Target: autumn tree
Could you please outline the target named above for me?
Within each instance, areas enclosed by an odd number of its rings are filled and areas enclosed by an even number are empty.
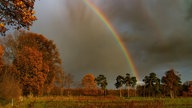
[[[124,83],[124,77],[120,75],[118,75],[116,79],[115,87],[118,89],[119,87],[119,92],[120,98],[122,96],[122,92],[121,91],[123,90],[121,90]]]
[[[95,80],[95,78],[93,74],[87,73],[89,74],[87,74],[83,77],[82,82],[83,88],[92,89],[98,88],[96,86],[96,84],[94,78]]]
[[[152,72],[152,73],[149,74],[149,76],[145,76],[145,78],[143,80],[145,84],[145,91],[149,92],[148,93],[148,96],[151,96],[160,92],[160,80],[156,75],[156,74]]]
[[[26,49],[34,49],[37,53],[35,54],[39,54],[42,55],[37,57],[37,58],[42,59],[42,67],[41,72],[46,74],[45,82],[42,84],[44,84],[42,90],[44,94],[48,94],[50,92],[54,85],[60,85],[59,83],[63,82],[61,80],[61,79],[63,72],[63,70],[61,64],[61,60],[57,49],[55,43],[54,45],[53,41],[49,40],[42,35],[34,33],[26,32],[22,31],[24,32],[17,32],[13,35],[10,35],[3,38],[2,39],[3,46],[6,48],[5,53],[6,57],[4,57],[5,60],[10,62],[7,64],[13,64],[19,66],[23,66],[20,63],[20,65],[16,63],[24,62],[22,61],[22,54],[24,54],[25,53],[21,51],[24,50],[31,51]],[[22,67],[20,68],[18,67],[18,70],[22,70],[23,71]],[[31,57],[35,57],[35,55],[31,55]],[[19,56],[21,59],[18,59]]]
[[[135,87],[136,83],[137,82],[136,77],[131,77],[129,73],[127,73],[125,78],[124,79],[124,83],[126,84],[127,88],[127,95],[129,98],[129,87]]]
[[[47,76],[47,71],[45,71],[43,70],[43,66],[42,53],[35,49],[36,48],[31,48],[26,46],[19,50],[17,55],[16,58],[13,63],[17,68],[18,72],[19,70],[18,78],[19,76],[19,81],[21,85],[23,91],[23,95],[27,95],[31,93],[35,94],[33,95],[38,95],[42,94],[42,90],[44,86],[45,81]]]
[[[89,73],[85,75],[82,80],[83,91],[85,95],[94,95],[98,94],[95,92],[97,92],[96,88],[97,89],[96,83],[94,79],[95,79],[94,75],[90,73]]]
[[[42,35],[33,33],[25,32],[23,32],[18,34],[17,39],[18,48],[25,46],[32,47],[36,48],[36,49],[42,53],[43,64],[44,66],[44,71],[48,71],[47,76],[44,87],[44,92],[47,93],[51,90],[55,83],[57,83],[57,85],[59,85],[58,83],[62,83],[61,76],[62,78],[63,70],[61,64],[61,59],[58,50],[56,46],[53,42],[52,40],[49,40]]]
[[[34,6],[35,0],[0,0],[0,33],[4,35],[4,34],[7,30],[11,28],[16,29],[25,28],[29,29],[29,27],[34,23],[32,22],[36,20],[36,17],[34,15]]]
[[[106,94],[106,86],[108,85],[106,77],[104,75],[100,75],[96,77],[95,80],[98,86],[102,87],[101,88],[104,92],[104,97]]]
[[[170,97],[173,98],[177,95],[176,94],[179,90],[181,85],[181,81],[180,76],[178,73],[176,73],[174,69],[170,69],[172,70],[168,70],[165,74],[165,76],[163,76],[161,81],[162,81],[163,84],[169,92]]]

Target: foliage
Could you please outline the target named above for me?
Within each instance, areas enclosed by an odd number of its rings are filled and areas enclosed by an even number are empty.
[[[88,89],[96,89],[96,87],[97,89],[96,84],[94,80],[95,78],[93,74],[87,73],[89,74],[87,74],[83,77],[82,82],[83,88]]]
[[[127,73],[125,77],[124,77],[120,75],[117,76],[115,86],[115,87],[120,89],[119,90],[120,98],[122,95],[122,91],[121,93],[122,89],[121,91],[122,87],[124,84],[127,86],[127,95],[129,98],[129,87],[135,87],[136,83],[137,82],[136,77],[131,77],[129,73]]]
[[[104,95],[106,95],[106,86],[108,85],[106,77],[103,75],[99,75],[99,76],[95,78],[95,82],[96,80],[98,87],[99,85],[104,92]]]
[[[42,35],[37,34],[33,33],[26,32],[22,32],[18,34],[17,39],[16,41],[18,45],[18,49],[23,47],[24,46],[32,47],[36,49],[40,52],[42,53],[43,66],[43,70],[46,74],[47,72],[47,77],[45,81],[44,88],[44,93],[49,93],[52,88],[53,88],[55,82],[57,85],[61,84],[62,81],[61,81],[63,74],[63,70],[61,66],[61,61],[60,56],[55,44],[54,45],[53,41],[47,39]]]
[[[42,90],[44,86],[45,81],[47,76],[47,72],[43,71],[42,72],[43,68],[42,53],[37,50],[34,48],[26,47],[26,46],[24,47],[18,51],[16,58],[13,63],[17,68],[17,70],[20,72],[17,75],[19,79],[18,79],[21,85],[23,91],[23,95],[27,95],[31,93],[31,91],[34,95],[38,95],[42,94]]]
[[[124,77],[120,75],[118,75],[116,79],[116,83],[115,84],[116,88],[121,88],[123,86],[124,82]]]
[[[93,95],[97,94],[98,90],[97,92],[97,87],[94,79],[95,79],[94,75],[89,73],[85,75],[82,80],[83,92],[84,95],[92,95],[95,94]]]
[[[127,95],[129,98],[129,87],[135,87],[136,83],[137,82],[136,77],[131,77],[129,73],[127,73],[125,78],[124,81],[125,85],[126,83],[127,89]]]
[[[170,70],[169,70],[164,74],[166,75],[162,77],[162,82],[166,88],[169,92],[171,98],[173,98],[177,95],[176,94],[179,90],[181,86],[181,80],[179,75],[175,73],[176,72],[172,69]]]
[[[21,88],[26,90],[23,90],[24,94],[25,95],[29,94],[30,90],[34,95],[38,95],[44,93],[49,93],[51,89],[52,89],[54,85],[59,85],[61,82],[61,77],[63,73],[63,71],[61,65],[61,59],[60,59],[58,51],[55,44],[54,45],[53,41],[47,39],[42,35],[26,32],[22,31],[24,32],[17,32],[13,35],[10,35],[3,38],[2,39],[1,44],[7,49],[4,51],[4,55],[3,59],[6,61],[10,61],[6,63],[9,65],[13,65],[12,64],[16,66],[19,73],[20,74],[17,74],[19,82],[21,83]]]
[[[35,13],[34,8],[34,4],[35,0],[0,0],[0,33],[4,35],[5,35],[4,33],[10,28],[16,29],[25,28],[29,29],[29,27],[34,23],[32,22],[36,20],[36,17],[34,15]]]
[[[150,73],[149,76],[145,76],[145,78],[143,80],[145,84],[145,91],[148,95],[149,96],[153,96],[159,93],[160,91],[160,80],[156,75],[155,73]]]
[[[120,75],[118,75],[116,79],[115,87],[117,88],[121,88],[119,89],[120,97],[122,96],[121,89],[124,83],[124,77]]]

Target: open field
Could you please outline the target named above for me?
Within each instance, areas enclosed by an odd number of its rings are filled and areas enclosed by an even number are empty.
[[[86,97],[82,96],[78,97],[64,97],[58,96],[56,97],[39,97],[27,98],[22,102],[20,102],[14,103],[14,107],[17,108],[192,108],[192,98],[177,98],[173,99],[167,98],[153,98],[133,97],[129,98],[111,97],[110,96],[104,97]],[[2,107],[11,108],[11,103]]]

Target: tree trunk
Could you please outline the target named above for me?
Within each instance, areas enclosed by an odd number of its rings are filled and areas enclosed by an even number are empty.
[[[122,97],[121,86],[119,90],[120,92],[120,97]]]
[[[173,90],[170,90],[170,97],[173,98],[174,98],[174,94]]]
[[[106,89],[104,89],[104,96],[106,96]]]
[[[127,97],[129,97],[129,86],[127,86]]]

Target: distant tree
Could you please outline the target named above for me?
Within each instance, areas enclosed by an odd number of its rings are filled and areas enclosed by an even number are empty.
[[[129,73],[127,73],[125,78],[124,81],[125,85],[126,83],[127,89],[127,95],[129,98],[129,87],[135,87],[136,83],[137,82],[136,77],[131,77]]]
[[[135,87],[137,83],[137,81],[136,77],[131,77],[131,85],[129,85],[133,88],[135,88]],[[135,92],[135,97],[136,95],[136,89],[134,90]]]
[[[115,87],[120,89],[119,90],[120,98],[122,96],[122,92],[121,91],[123,90],[121,90],[124,83],[124,77],[120,75],[118,75],[116,79]]]
[[[164,74],[166,75],[162,77],[162,80],[161,80],[164,85],[169,92],[171,98],[173,98],[177,95],[176,94],[179,90],[181,86],[181,82],[180,75],[177,73],[172,69],[170,70],[169,70]]]
[[[155,73],[150,73],[149,76],[145,76],[145,78],[143,80],[145,84],[145,91],[149,92],[148,93],[148,96],[151,96],[160,92],[160,80],[156,75]]]
[[[82,82],[83,88],[88,89],[93,89],[97,88],[96,85],[94,78],[95,80],[95,78],[93,74],[87,73],[89,74],[87,74],[83,77]]]
[[[95,80],[98,86],[102,87],[101,88],[104,92],[104,97],[106,94],[106,86],[108,85],[106,77],[103,75],[99,75],[99,76],[95,78]]]
[[[4,34],[7,30],[11,28],[16,29],[25,28],[29,29],[29,27],[34,23],[32,22],[36,20],[36,17],[34,15],[34,4],[35,0],[0,0],[0,29],[0,33],[4,35]]]
[[[63,87],[68,88],[66,89],[70,89],[72,84],[74,83],[73,78],[74,76],[72,74],[68,73],[69,74],[64,74],[64,76],[62,80],[63,80]]]
[[[131,77],[129,73],[127,73],[125,79],[124,83],[126,84],[127,90],[127,97],[129,97],[129,87],[131,86],[132,80],[131,82]]]
[[[82,80],[83,92],[84,95],[97,95],[97,91],[98,92],[96,84],[94,75],[90,73],[89,73],[85,75]]]

